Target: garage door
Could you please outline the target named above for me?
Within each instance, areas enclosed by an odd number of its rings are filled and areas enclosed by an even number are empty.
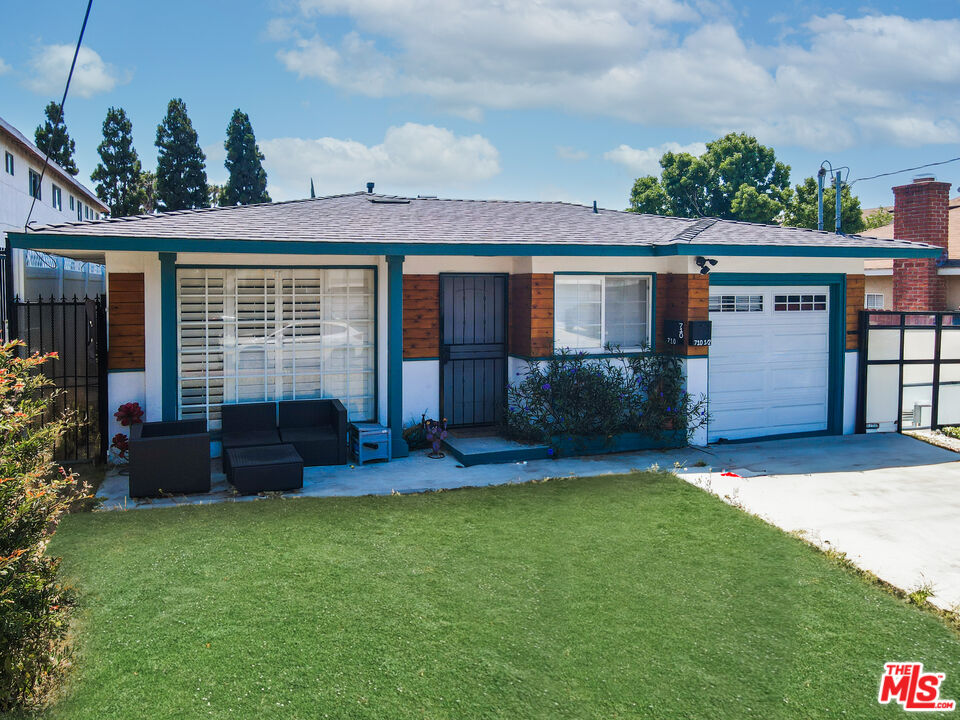
[[[709,441],[753,438],[768,435],[826,430],[828,421],[829,344],[829,288],[821,286],[719,286],[710,288],[710,315],[713,339],[709,355],[709,393],[711,421],[708,427]]]

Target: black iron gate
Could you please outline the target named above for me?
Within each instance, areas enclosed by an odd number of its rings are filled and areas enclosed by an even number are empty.
[[[43,371],[55,384],[51,391],[57,395],[49,410],[51,418],[66,414],[69,428],[54,451],[54,458],[59,462],[90,461],[105,462],[108,448],[107,367],[106,355],[107,343],[105,299],[101,296],[94,299],[41,299],[32,301],[8,300],[9,335],[24,340],[26,353],[57,352],[58,358],[42,365]]]
[[[440,362],[441,384],[441,413],[452,426],[488,425],[499,421],[506,384],[506,300],[507,276],[498,274],[441,274],[441,353]]]
[[[861,311],[859,326],[860,338],[857,432],[896,431],[935,428],[950,425],[960,425],[960,313],[951,312]]]

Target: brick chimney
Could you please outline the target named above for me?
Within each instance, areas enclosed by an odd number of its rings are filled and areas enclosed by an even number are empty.
[[[951,183],[939,182],[930,174],[914,178],[913,183],[892,188],[895,196],[894,215],[894,235],[897,239],[917,241],[939,246],[946,251],[948,244],[949,198]],[[935,258],[894,259],[893,284],[893,310],[946,310],[945,284],[939,274]]]

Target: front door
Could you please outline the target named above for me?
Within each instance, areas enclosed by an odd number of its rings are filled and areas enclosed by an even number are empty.
[[[496,423],[500,419],[506,384],[506,322],[507,276],[490,274],[441,274],[441,413],[451,426],[488,425]]]

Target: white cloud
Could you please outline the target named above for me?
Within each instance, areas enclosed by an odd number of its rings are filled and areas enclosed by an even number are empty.
[[[492,177],[500,172],[499,153],[489,140],[480,135],[459,136],[444,128],[413,123],[387,129],[382,143],[369,146],[355,140],[324,137],[315,139],[293,138],[276,138],[259,143],[264,154],[270,193],[274,200],[301,198],[307,195],[311,177],[318,194],[333,194],[349,189],[362,189],[367,181],[375,181],[379,189],[411,194],[436,194],[444,188],[463,187]]]
[[[590,155],[585,151],[569,146],[556,146],[555,150],[557,156],[561,159],[573,161],[579,161],[587,159]]]
[[[604,153],[604,159],[624,165],[636,175],[659,175],[661,170],[659,163],[661,157],[665,152],[688,153],[698,157],[706,151],[706,144],[697,142],[684,145],[674,142],[668,142],[659,146],[642,149],[637,149],[625,144]]]
[[[54,44],[38,47],[30,61],[30,76],[26,84],[33,91],[40,94],[58,96],[62,93],[69,71],[75,48],[71,46]],[[87,98],[97,94],[110,91],[118,84],[129,81],[129,73],[122,73],[112,66],[104,62],[98,53],[88,47],[81,47],[71,83],[71,93]]]
[[[0,58],[0,75],[6,74],[12,70],[11,66],[2,59],[4,58]]]
[[[290,71],[360,94],[376,97],[410,95],[428,96],[444,109],[479,119],[484,109],[548,108],[610,116],[644,124],[703,128],[712,133],[743,130],[760,134],[762,141],[835,149],[860,142],[933,143],[956,142],[960,103],[954,90],[960,80],[960,20],[915,20],[893,15],[814,16],[790,34],[759,44],[747,44],[729,19],[733,12],[722,4],[671,0],[552,0],[481,3],[465,0],[299,0],[299,13],[284,19],[283,30],[289,36],[277,56]],[[317,23],[330,17],[345,18],[353,27],[340,38],[317,32]]]

